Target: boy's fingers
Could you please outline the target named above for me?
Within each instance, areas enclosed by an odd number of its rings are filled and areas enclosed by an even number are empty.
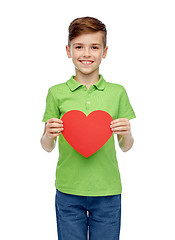
[[[61,123],[57,123],[53,122],[55,123],[48,123],[48,127],[51,128],[58,128],[61,127],[59,128],[63,127],[63,124]]]
[[[129,120],[126,118],[118,118],[120,119],[116,119],[112,121],[112,124],[120,122],[125,122]]]
[[[60,123],[64,122],[60,119],[56,118],[50,118],[52,119],[48,119],[47,122],[51,123],[56,122],[56,123]]]
[[[127,127],[125,126],[123,127],[118,127],[114,129],[117,131],[128,131],[129,129],[128,125]]]
[[[113,127],[122,126],[127,125],[126,122],[117,122],[119,123],[114,123],[110,126]]]
[[[126,118],[118,118],[120,119],[116,119],[119,120],[124,121],[128,121],[128,119]]]
[[[54,133],[55,131],[55,133],[59,131],[63,131],[63,129],[61,128],[54,128],[52,129],[53,128],[49,129],[50,134],[51,133]]]

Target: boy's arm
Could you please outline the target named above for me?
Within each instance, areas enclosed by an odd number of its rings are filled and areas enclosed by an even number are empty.
[[[126,118],[118,118],[120,119],[113,120],[111,123],[111,129],[114,134],[117,134],[119,145],[123,152],[130,150],[134,142],[134,140],[131,133],[131,126],[129,120]]]
[[[44,131],[43,136],[42,136],[40,141],[42,146],[45,151],[50,152],[55,148],[57,136],[59,136],[60,135],[62,130],[63,130],[63,124],[62,120],[56,118],[52,118],[52,119],[47,120],[47,124],[46,122]]]
[[[132,148],[134,141],[133,137],[131,133],[131,131],[128,136],[124,136],[118,135],[117,134],[119,145],[123,152],[126,152]]]
[[[56,142],[57,137],[53,138],[49,138],[46,134],[46,125],[45,123],[45,127],[43,135],[41,138],[40,142],[42,147],[45,151],[50,152],[55,148]]]

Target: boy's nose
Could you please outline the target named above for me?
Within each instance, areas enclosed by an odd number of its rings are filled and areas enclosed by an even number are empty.
[[[88,57],[90,56],[90,52],[89,49],[85,48],[87,49],[84,49],[83,56],[87,56],[85,57],[89,56]]]

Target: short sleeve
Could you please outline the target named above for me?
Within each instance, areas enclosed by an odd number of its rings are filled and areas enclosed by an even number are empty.
[[[43,118],[42,122],[43,120],[43,122],[47,122],[47,120],[53,118],[58,118],[59,120],[60,116],[60,113],[58,105],[58,102],[57,104],[52,93],[50,89],[49,88],[48,93],[46,99],[46,103],[45,112]]]
[[[120,98],[119,107],[118,118],[127,118],[129,120],[135,118],[136,118],[135,112],[134,111],[131,105],[126,91],[124,87],[123,86],[123,91]]]

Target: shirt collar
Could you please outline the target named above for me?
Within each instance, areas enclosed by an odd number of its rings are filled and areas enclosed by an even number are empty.
[[[83,84],[81,84],[74,79],[75,76],[74,75],[67,81],[66,82],[66,83],[70,89],[72,91],[73,91],[80,87],[81,86],[83,86]],[[106,83],[106,82],[101,74],[99,74],[99,79],[97,83],[96,84],[92,84],[99,90],[104,90]]]

